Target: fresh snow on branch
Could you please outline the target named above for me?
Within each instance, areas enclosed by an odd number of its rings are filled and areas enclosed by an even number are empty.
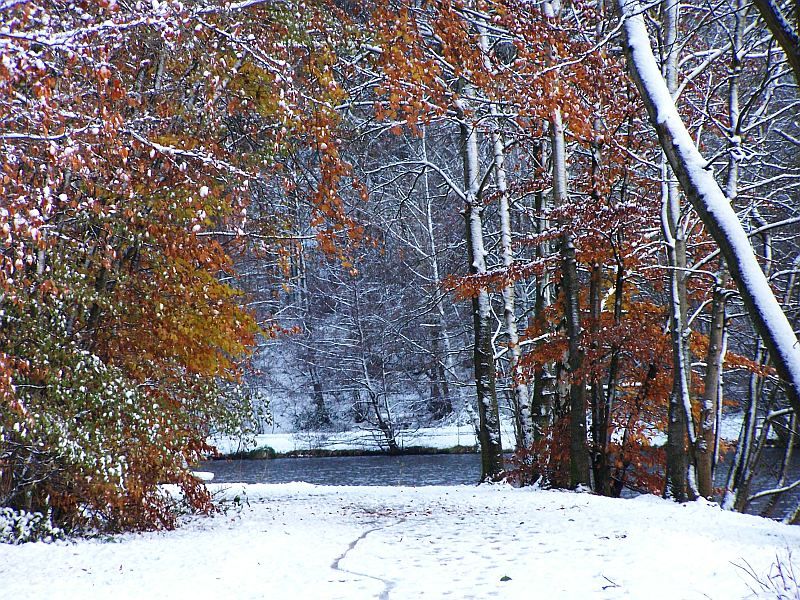
[[[616,0],[623,17],[626,51],[629,67],[669,161],[686,195],[714,239],[719,245],[749,313],[759,333],[763,338],[779,374],[784,381],[787,393],[796,411],[800,412],[800,349],[796,335],[769,285],[768,281],[757,260],[747,235],[735,212],[694,143],[678,112],[651,48],[649,36],[638,0]]]

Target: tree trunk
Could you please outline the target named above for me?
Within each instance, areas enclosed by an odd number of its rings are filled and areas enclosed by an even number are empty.
[[[498,405],[495,384],[495,366],[492,342],[492,319],[489,295],[485,286],[481,286],[472,301],[474,341],[474,368],[479,418],[479,429],[478,436],[481,449],[481,481],[489,481],[498,479],[503,469],[503,462]],[[487,274],[482,223],[482,207],[479,196],[480,179],[479,170],[478,134],[474,124],[468,122],[463,108],[458,106],[459,112],[464,166],[466,238],[471,274],[480,276]]]
[[[307,346],[307,357],[308,373],[312,388],[313,419],[312,427],[323,429],[332,425],[331,417],[326,403],[324,389],[317,365],[317,354],[315,350],[313,321],[310,294],[308,286],[308,273],[305,255],[305,250],[302,244],[298,244],[295,265],[297,280],[297,300],[300,305],[302,313],[302,322],[303,334],[311,341]],[[296,201],[294,208],[298,226],[301,220],[299,203]]]
[[[580,284],[578,276],[575,248],[570,230],[566,223],[561,223],[563,230],[561,236],[560,249],[562,268],[562,284],[564,296],[568,348],[567,367],[569,379],[570,482],[570,487],[576,487],[580,485],[590,486],[590,467],[587,440],[586,411],[586,386],[580,373],[584,356],[582,345],[579,298]],[[567,186],[566,153],[563,123],[560,110],[554,109],[551,119],[553,154],[552,161],[554,206],[563,206],[567,201]]]
[[[750,479],[751,462],[753,442],[755,435],[757,416],[758,402],[762,389],[762,378],[755,374],[751,374],[749,385],[748,399],[732,465],[729,474],[721,505],[724,510],[736,510],[740,503],[740,496],[746,497],[747,491],[743,491],[744,483]],[[766,357],[761,340],[757,340],[756,361],[760,365],[766,363]]]
[[[775,0],[753,0],[754,3],[775,39],[786,54],[789,64],[793,71],[796,81],[800,85],[800,37],[797,30],[783,14]],[[800,8],[796,6],[795,10],[800,14]]]
[[[609,495],[610,485],[607,446],[608,414],[605,395],[601,378],[599,374],[594,374],[594,368],[590,388],[591,435],[592,445],[591,459],[595,493],[602,495]],[[602,308],[602,271],[600,265],[596,263],[592,267],[590,282],[589,300],[592,329],[593,349],[597,349]]]
[[[694,466],[690,453],[693,448],[694,429],[691,417],[691,398],[690,394],[691,364],[687,344],[689,332],[687,322],[688,311],[686,233],[681,221],[680,192],[678,184],[664,160],[662,167],[662,228],[667,252],[670,286],[670,331],[672,342],[673,368],[673,386],[669,401],[667,431],[665,496],[680,502],[696,497],[691,473]],[[663,23],[665,55],[663,59],[664,80],[671,98],[677,88],[677,80],[679,1],[675,0],[665,0],[663,6]]]
[[[532,423],[529,390],[520,367],[521,353],[516,311],[514,282],[510,281],[503,287],[504,319],[508,343],[508,369],[513,389],[513,401],[516,415],[519,421],[518,435],[516,442],[517,448],[527,448],[532,442]],[[492,131],[495,171],[500,195],[501,241],[504,268],[510,269],[514,261],[511,236],[511,220],[504,162],[504,144],[498,131]]]
[[[683,229],[677,219],[679,215],[678,190],[670,181],[668,168],[665,164],[661,172],[664,179],[664,207],[662,211],[662,226],[668,258],[670,289],[670,332],[672,343],[673,371],[673,388],[669,399],[666,453],[666,478],[664,496],[680,502],[696,497],[690,472],[692,468],[690,452],[694,442],[694,431],[691,419],[691,402],[689,385],[691,377],[690,362],[686,346],[687,320],[686,271],[687,266],[686,247]]]
[[[432,339],[433,357],[435,364],[435,376],[438,380],[439,385],[440,397],[436,399],[432,398],[429,407],[434,418],[438,420],[452,413],[453,409],[451,377],[455,374],[450,340],[447,331],[444,305],[440,298],[436,303],[436,310],[434,315],[435,325],[432,329],[433,341]],[[434,294],[440,294],[442,281],[439,266],[438,251],[433,219],[429,177],[427,168],[424,175],[426,231],[429,245],[431,277]],[[424,162],[428,163],[427,142],[427,127],[423,126],[422,131],[422,154]]]
[[[704,378],[704,388],[701,404],[700,429],[695,450],[697,463],[698,489],[699,494],[707,499],[713,496],[713,479],[716,455],[716,444],[718,423],[717,418],[718,410],[721,399],[721,384],[723,369],[726,298],[726,274],[723,266],[715,286],[712,306],[708,348],[706,356],[706,368]]]
[[[533,430],[533,442],[541,441],[552,422],[554,392],[551,385],[553,378],[548,366],[544,364],[541,369],[537,369],[534,375],[531,402],[531,407]],[[551,305],[550,281],[546,270],[536,279],[536,295],[534,307],[534,318],[538,320],[543,318],[544,309]],[[536,223],[536,233],[540,235],[544,234],[549,226],[548,220],[543,216],[547,208],[545,194],[541,191],[537,191],[535,195],[535,214],[539,216]],[[542,261],[549,253],[549,242],[541,242],[536,245],[536,259]],[[538,159],[539,164],[543,164],[543,144],[537,144],[534,150]]]
[[[520,367],[521,352],[519,340],[515,302],[515,282],[509,277],[502,290],[503,300],[503,312],[508,348],[508,370],[512,391],[512,401],[516,424],[516,448],[527,448],[532,442],[532,423],[529,390]],[[503,265],[506,270],[510,270],[514,262],[514,256],[512,246],[512,231],[505,159],[506,150],[500,127],[500,117],[496,103],[489,101],[489,108],[492,119],[491,141],[492,145],[494,175],[499,196],[499,209],[501,225],[501,244]],[[484,64],[489,71],[493,71],[489,55],[489,41],[485,27],[479,26],[480,43]]]
[[[699,493],[708,499],[713,493],[713,476],[718,457],[719,417],[721,413],[722,387],[725,347],[725,325],[727,270],[721,259],[714,290],[704,382],[704,391],[701,401],[701,424],[696,451]],[[738,195],[739,163],[741,139],[739,93],[739,82],[742,70],[740,55],[744,30],[744,0],[737,0],[733,14],[733,33],[731,47],[730,74],[728,90],[728,168],[725,193],[731,203]]]

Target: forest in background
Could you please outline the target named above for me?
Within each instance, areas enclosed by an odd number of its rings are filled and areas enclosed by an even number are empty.
[[[476,422],[486,480],[503,477],[499,413],[515,422],[516,478],[617,496],[626,488],[676,498],[721,497],[724,507],[744,511],[755,496],[777,499],[796,485],[787,479],[797,428],[800,351],[788,326],[798,322],[798,65],[798,16],[790,4],[750,1],[640,3],[483,1],[297,2],[293,0],[48,2],[0,0],[0,137],[3,153],[0,193],[0,506],[45,513],[62,526],[111,529],[173,526],[175,517],[158,484],[179,482],[195,510],[212,510],[211,498],[186,467],[209,451],[207,435],[264,426],[268,405],[291,407],[293,425],[309,429],[374,428],[394,452],[396,431],[464,417]],[[733,467],[724,490],[714,489],[713,473],[725,446],[718,428],[723,409],[744,414]],[[785,449],[782,465],[764,465],[763,448],[776,436]],[[757,470],[777,469],[775,489],[752,489]],[[758,286],[755,259],[770,284]]]

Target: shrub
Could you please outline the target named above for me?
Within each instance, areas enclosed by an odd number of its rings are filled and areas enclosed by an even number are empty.
[[[64,537],[64,532],[53,524],[50,512],[46,514],[36,512],[16,511],[9,508],[0,508],[0,543],[15,544],[38,541],[51,542]]]

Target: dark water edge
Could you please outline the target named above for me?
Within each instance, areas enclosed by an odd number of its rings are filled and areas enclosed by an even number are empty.
[[[309,457],[278,458],[267,460],[219,460],[202,462],[199,469],[215,473],[214,483],[284,483],[299,481],[321,485],[380,486],[418,486],[476,484],[480,478],[480,455],[473,453],[460,454],[388,455]]]
[[[321,485],[386,486],[474,485],[479,481],[481,470],[480,453],[457,453],[453,454],[426,454],[338,456],[310,456],[261,460],[238,460],[226,459],[202,462],[197,469],[214,472],[214,483],[286,483],[298,481]],[[766,449],[763,458],[761,472],[754,482],[753,492],[774,486],[777,480],[777,471],[772,465],[777,465],[782,454],[781,449]],[[800,487],[782,496],[775,507],[772,517],[780,518],[794,511],[800,501]],[[728,455],[716,470],[716,485],[721,488],[725,485],[732,456]],[[790,482],[800,479],[800,457],[795,457],[789,477]],[[764,499],[754,502],[748,512],[759,515],[769,499]],[[637,495],[633,493],[624,496]]]
[[[213,460],[254,460],[288,458],[355,457],[384,456],[390,455],[395,456],[428,455],[445,454],[474,454],[478,451],[475,446],[456,446],[449,448],[437,448],[422,446],[410,446],[399,449],[395,452],[389,452],[385,450],[375,449],[311,449],[295,450],[283,453],[279,453],[269,446],[221,455]]]

